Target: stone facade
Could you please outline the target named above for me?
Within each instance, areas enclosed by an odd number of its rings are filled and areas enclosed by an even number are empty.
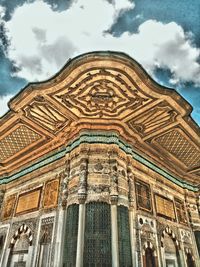
[[[10,102],[11,110],[2,120],[0,144],[1,157],[0,162],[0,198],[1,208],[0,231],[0,267],[65,267],[69,266],[84,267],[90,266],[137,267],[200,267],[199,253],[200,245],[199,154],[199,130],[188,116],[190,107],[178,94],[172,93],[153,82],[135,61],[122,54],[101,52],[84,55],[68,64],[55,78],[43,84],[30,85]]]

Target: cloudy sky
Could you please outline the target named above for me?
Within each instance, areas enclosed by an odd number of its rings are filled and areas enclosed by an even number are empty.
[[[100,50],[112,50],[125,52],[138,61],[157,82],[168,87],[174,87],[193,107],[192,117],[200,125],[200,0],[194,0],[77,0],[0,0],[0,117],[7,111],[7,101],[29,82],[45,80],[53,75],[65,64],[68,59],[85,52]]]

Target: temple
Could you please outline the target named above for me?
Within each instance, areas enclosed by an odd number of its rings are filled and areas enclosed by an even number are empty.
[[[68,61],[61,71],[47,81],[29,84],[16,95],[9,103],[10,110],[0,120],[0,266],[5,267],[151,267],[200,267],[200,130],[190,115],[192,108],[175,90],[161,86],[154,81],[150,77],[140,65],[126,54],[108,51],[87,53]]]

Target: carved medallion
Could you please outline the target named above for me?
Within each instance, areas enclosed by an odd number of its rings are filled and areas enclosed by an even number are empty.
[[[69,109],[75,112],[75,113],[79,112],[79,115],[85,116],[102,117],[112,117],[121,116],[126,113],[137,109],[147,102],[151,101],[151,99],[141,92],[137,86],[132,79],[119,70],[99,68],[98,70],[92,70],[89,72],[84,73],[74,80],[67,88],[62,90],[54,95],[55,99],[65,105]]]

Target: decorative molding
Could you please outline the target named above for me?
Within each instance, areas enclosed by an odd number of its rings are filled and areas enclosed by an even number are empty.
[[[149,134],[170,124],[175,121],[177,114],[177,112],[172,109],[169,105],[169,104],[161,102],[158,105],[151,109],[149,109],[138,116],[137,116],[133,118],[127,122],[128,126],[135,132],[139,134],[142,138]]]
[[[2,162],[6,160],[14,155],[23,149],[35,143],[42,138],[42,136],[30,128],[25,125],[21,124],[17,128],[7,135],[0,140],[0,162]]]
[[[33,190],[23,193],[20,196],[19,194],[16,210],[15,215],[19,215],[30,212],[34,211],[39,209],[40,204],[41,192],[42,188],[40,187]]]
[[[154,138],[152,142],[157,144],[165,150],[174,156],[187,167],[190,168],[195,168],[200,166],[200,150],[195,147],[191,142],[188,137],[186,139],[186,135],[183,132],[183,131],[177,128],[169,131],[168,132],[163,134],[158,137]]]
[[[105,117],[109,118],[112,117],[122,117],[129,111],[135,111],[139,108],[145,103],[152,101],[152,98],[148,97],[139,89],[128,74],[117,68],[105,68],[99,67],[98,69],[94,68],[80,74],[66,87],[67,89],[64,88],[57,93],[51,95],[56,99],[56,100],[65,105],[67,108],[76,113],[78,112],[80,116]]]
[[[58,202],[59,183],[59,179],[53,179],[55,180],[48,181],[45,185],[43,201],[43,207],[46,208],[51,208],[56,207],[56,206]]]
[[[2,208],[1,218],[4,220],[11,218],[13,215],[15,207],[17,195],[16,194],[12,194],[14,195],[6,196],[5,200],[4,198],[3,210]]]
[[[20,237],[22,233],[26,234],[28,237],[29,241],[29,245],[32,246],[33,237],[31,229],[25,224],[22,224],[15,233],[12,238],[10,243],[10,247],[13,248],[16,242]]]
[[[98,143],[109,144],[113,144],[117,145],[120,149],[142,164],[159,174],[165,178],[171,181],[180,187],[185,188],[191,191],[198,192],[199,190],[198,186],[195,186],[182,180],[181,178],[176,177],[166,170],[164,168],[162,169],[136,152],[133,148],[121,139],[120,139],[118,135],[114,133],[110,133],[98,132],[99,133],[92,132],[86,133],[88,132],[83,132],[78,139],[72,140],[68,146],[64,149],[62,149],[54,154],[48,155],[33,165],[25,169],[20,172],[10,176],[6,177],[0,177],[0,184],[5,184],[9,182],[19,178],[33,171],[38,169],[59,159],[64,157],[66,154],[71,152],[81,144],[86,143],[91,144]]]
[[[168,225],[163,231],[161,235],[161,247],[164,247],[164,238],[166,234],[170,236],[172,239],[175,245],[179,250],[180,248],[180,244],[177,238],[175,233],[173,231]]]
[[[48,102],[45,98],[41,96],[36,96],[38,97],[35,97],[33,102],[27,106],[24,110],[27,117],[38,124],[50,131],[54,133],[54,134],[61,130],[62,128],[68,124],[70,120],[57,109],[52,103]]]

